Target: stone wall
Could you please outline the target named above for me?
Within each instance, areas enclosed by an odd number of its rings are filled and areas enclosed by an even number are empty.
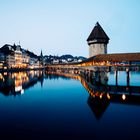
[[[103,44],[90,44],[89,47],[89,57],[90,57],[100,54],[107,54],[107,45],[102,43]]]

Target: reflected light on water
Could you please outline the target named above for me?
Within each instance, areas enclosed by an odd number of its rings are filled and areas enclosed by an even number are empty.
[[[2,74],[0,72],[0,81],[1,79],[4,83],[4,78]]]
[[[102,99],[102,93],[100,96],[100,99]]]
[[[6,77],[2,72],[0,75],[0,93],[2,94],[0,100],[1,113],[0,130],[1,135],[5,138],[8,134],[13,140],[18,135],[18,140],[20,140],[24,134],[24,138],[28,139],[58,139],[62,140],[66,139],[82,139],[86,140],[93,139],[104,139],[113,140],[114,138],[119,140],[120,138],[129,140],[129,135],[122,135],[131,132],[132,139],[136,139],[136,136],[139,136],[140,124],[139,118],[140,114],[140,87],[105,85],[95,82],[95,79],[91,79],[85,76],[81,77],[78,75],[67,73],[65,75],[62,73],[58,73],[48,74],[48,72],[32,71],[27,72],[23,72],[9,73]],[[40,83],[43,83],[43,87],[40,86]],[[14,98],[8,97],[12,95],[15,97]],[[1,80],[5,78],[5,83]],[[52,138],[53,134],[56,135]],[[101,75],[106,78],[106,73],[105,76]],[[18,98],[15,98],[16,94]],[[68,78],[73,78],[73,80]],[[56,136],[58,138],[53,138]],[[20,95],[24,95],[20,97]]]
[[[15,86],[15,92],[23,91],[22,90],[22,86]]]
[[[25,94],[24,93],[24,89],[21,90],[21,95]]]
[[[126,100],[126,95],[124,93],[122,96],[123,101],[124,100]]]
[[[108,92],[107,94],[107,98],[110,99],[110,96]]]
[[[4,76],[7,76],[7,72],[4,72]]]

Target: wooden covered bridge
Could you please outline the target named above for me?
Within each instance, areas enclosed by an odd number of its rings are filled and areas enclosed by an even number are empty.
[[[85,61],[78,63],[70,63],[52,64],[47,66],[46,68],[48,71],[52,71],[60,73],[68,73],[79,74],[83,76],[92,77],[100,77],[107,74],[104,74],[110,71],[114,71],[116,74],[116,83],[117,85],[118,77],[118,71],[126,71],[127,73],[127,82],[129,86],[130,73],[129,75],[130,70],[131,71],[140,71],[140,53],[123,53],[121,54],[102,54],[94,56],[90,58]]]
[[[49,68],[54,68],[60,70],[58,69],[79,70],[77,71],[84,69],[82,70],[102,71],[119,70],[139,70],[140,64],[140,53],[120,53],[118,54],[100,54],[92,57],[86,60],[79,63],[65,63],[53,64],[46,66]]]

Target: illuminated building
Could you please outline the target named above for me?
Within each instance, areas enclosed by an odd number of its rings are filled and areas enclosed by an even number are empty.
[[[6,57],[6,62],[8,67],[11,68],[15,66],[15,59],[14,52],[10,52]]]
[[[0,57],[0,68],[5,68],[3,69],[12,68],[37,68],[41,65],[40,64],[38,56],[31,52],[27,50],[22,49],[20,45],[14,45],[16,44],[12,45],[6,44],[4,46],[0,48],[0,54],[3,54]]]
[[[22,54],[21,49],[19,45],[17,45],[15,50],[14,53],[15,64],[14,67],[19,68],[23,67],[22,66]]]
[[[22,67],[27,68],[29,64],[29,60],[30,58],[28,54],[25,50],[22,50]]]

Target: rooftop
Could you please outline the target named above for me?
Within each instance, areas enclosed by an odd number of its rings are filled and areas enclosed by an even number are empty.
[[[87,40],[87,41],[91,41],[95,39],[104,39],[108,41],[109,39],[109,38],[103,29],[98,22],[97,22],[95,26],[89,36]]]
[[[90,61],[109,61],[116,62],[129,61],[127,62],[134,61],[140,61],[140,53],[117,53],[119,54],[115,53],[117,54],[100,54],[92,57],[86,60],[89,62]]]

